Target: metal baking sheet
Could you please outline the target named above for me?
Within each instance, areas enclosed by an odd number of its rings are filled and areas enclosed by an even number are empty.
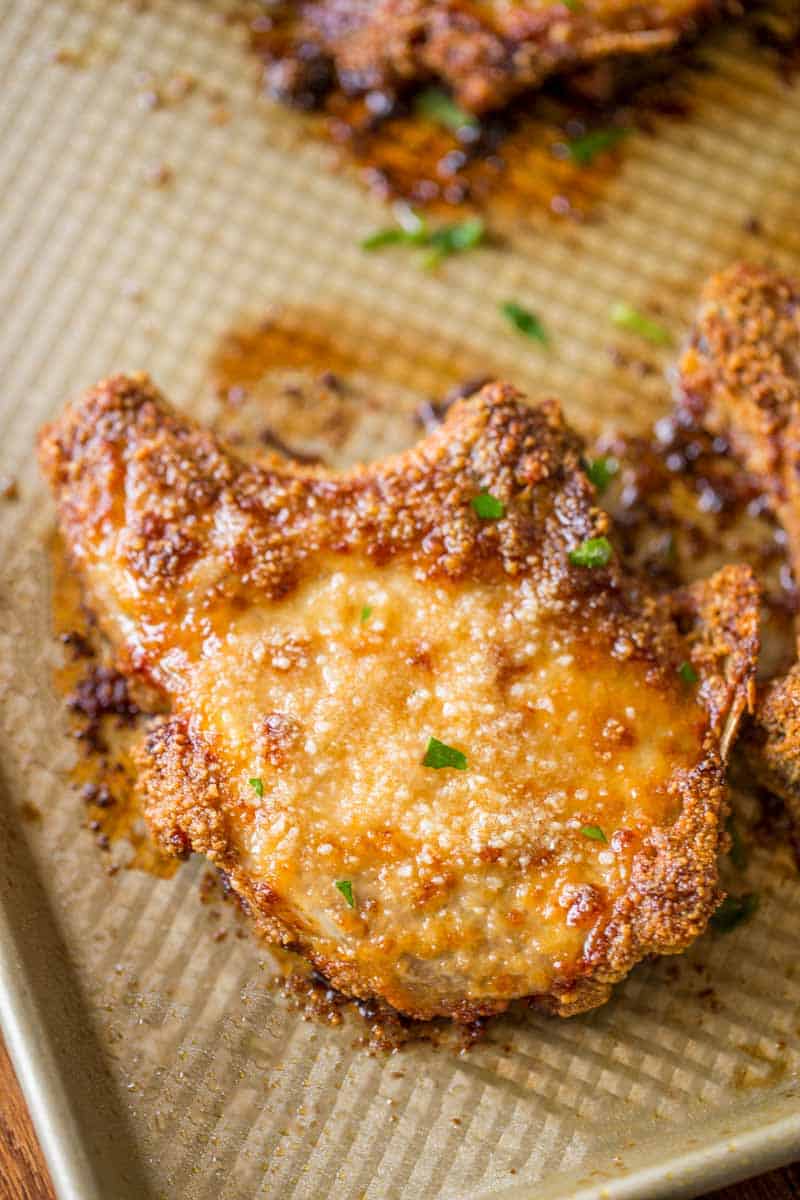
[[[629,139],[621,169],[608,178],[590,221],[560,222],[533,207],[505,230],[506,240],[426,272],[402,254],[365,255],[357,242],[388,215],[348,171],[332,171],[330,148],[304,135],[302,119],[256,98],[256,72],[223,0],[6,0],[0,6],[0,381],[0,471],[18,480],[19,499],[0,503],[0,1017],[61,1197],[254,1200],[258,1197],[423,1200],[687,1196],[800,1154],[800,975],[796,972],[800,883],[787,853],[755,847],[747,881],[763,898],[754,921],[726,937],[706,937],[681,961],[643,964],[602,1010],[565,1022],[536,1016],[494,1023],[487,1040],[462,1056],[421,1043],[386,1058],[353,1046],[355,1030],[303,1021],[269,982],[278,969],[264,949],[237,935],[227,909],[212,917],[198,894],[203,865],[193,861],[167,880],[130,868],[109,876],[68,778],[76,750],[52,675],[62,653],[51,634],[50,512],[31,450],[37,427],[73,393],[113,370],[146,368],[179,406],[204,415],[215,410],[213,363],[225,331],[265,315],[302,314],[326,337],[366,398],[334,446],[337,462],[404,444],[413,434],[412,407],[467,374],[503,374],[533,395],[556,393],[579,428],[644,428],[668,406],[662,373],[675,350],[646,351],[656,370],[640,376],[608,355],[610,307],[620,299],[652,310],[680,338],[703,276],[739,256],[800,268],[800,90],[750,53],[733,33],[713,36],[704,51],[714,69],[697,75],[690,115]],[[547,351],[514,335],[497,310],[511,296],[542,314],[552,337]],[[697,994],[713,986],[713,1007]]]

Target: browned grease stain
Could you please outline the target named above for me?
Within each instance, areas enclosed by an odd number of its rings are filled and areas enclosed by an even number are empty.
[[[87,739],[79,717],[72,717],[79,753],[77,760],[70,773],[72,786],[86,799],[87,822],[101,851],[107,851],[114,843],[124,840],[132,849],[132,855],[125,865],[164,878],[172,876],[179,865],[178,860],[160,854],[144,828],[142,811],[136,795],[133,751],[142,734],[144,715],[124,725],[114,716],[100,717],[99,739]],[[66,699],[73,693],[90,668],[103,660],[99,635],[83,603],[79,581],[70,567],[63,541],[58,533],[53,533],[48,546],[51,561],[54,631],[65,647],[64,663],[54,671],[56,687]]]
[[[337,95],[328,100],[326,118],[311,125],[311,129],[328,137],[369,187],[384,199],[402,198],[418,206],[447,213],[465,206],[520,218],[539,212],[581,221],[595,210],[622,162],[622,147],[598,154],[590,165],[580,166],[570,159],[565,145],[570,136],[580,136],[597,123],[559,113],[556,106],[539,100],[531,111],[484,119],[485,132],[476,147],[460,142],[455,134],[409,113],[375,123],[364,110],[363,102]]]
[[[770,1087],[779,1083],[788,1075],[789,1065],[784,1045],[778,1045],[774,1052],[768,1052],[756,1043],[750,1044],[738,1044],[737,1049],[752,1060],[755,1065],[748,1064],[737,1066],[733,1074],[733,1086],[738,1090],[748,1090],[753,1088]]]
[[[351,314],[346,324],[340,313],[319,306],[284,306],[278,311],[260,318],[243,316],[235,326],[222,334],[209,359],[210,378],[220,398],[237,402],[237,389],[247,392],[272,371],[287,369],[305,370],[325,377],[334,372],[346,377],[360,372],[392,385],[410,387],[410,363],[414,364],[414,380],[426,379],[424,392],[439,397],[468,377],[492,376],[491,364],[461,343],[451,343],[437,335],[434,346],[420,331],[404,326],[402,330],[389,332],[374,327],[367,314]],[[401,339],[403,354],[397,353]]]

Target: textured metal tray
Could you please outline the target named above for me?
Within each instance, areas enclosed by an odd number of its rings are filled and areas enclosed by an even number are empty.
[[[800,272],[800,94],[726,35],[707,43],[714,70],[697,78],[691,117],[629,140],[622,170],[608,181],[594,221],[564,225],[535,210],[517,219],[506,245],[468,254],[430,275],[400,254],[365,256],[356,243],[387,215],[349,176],[331,172],[329,150],[300,135],[301,120],[255,99],[254,74],[221,1],[155,0],[148,4],[86,0],[5,0],[0,28],[0,429],[0,470],[18,478],[20,499],[0,506],[0,1017],[61,1197],[116,1200],[338,1196],[338,1200],[684,1196],[789,1159],[800,1152],[800,977],[795,973],[800,922],[800,882],[788,860],[775,850],[755,850],[747,880],[763,897],[756,919],[727,937],[706,937],[680,964],[644,964],[601,1011],[566,1022],[538,1017],[493,1025],[488,1041],[461,1057],[420,1044],[387,1059],[353,1048],[353,1031],[305,1023],[267,983],[276,966],[249,938],[219,941],[197,891],[202,864],[190,863],[169,880],[126,869],[109,878],[67,776],[75,751],[51,674],[60,653],[50,634],[49,565],[44,543],[53,519],[32,459],[35,430],[66,396],[112,370],[147,368],[178,404],[200,413],[214,407],[207,362],[220,334],[243,316],[281,307],[315,313],[378,406],[360,416],[338,454],[373,453],[409,439],[411,404],[476,370],[504,375],[532,393],[556,392],[580,428],[647,426],[669,403],[660,371],[640,379],[608,357],[610,306],[619,299],[661,309],[663,321],[681,335],[703,275],[738,256],[767,258]],[[547,353],[505,328],[497,306],[511,295],[543,314],[553,339]],[[198,87],[155,108],[146,93],[180,72],[196,76]],[[163,164],[171,170],[170,186],[153,187]],[[710,985],[717,997],[713,1010],[697,994]],[[646,353],[661,368],[671,356]]]

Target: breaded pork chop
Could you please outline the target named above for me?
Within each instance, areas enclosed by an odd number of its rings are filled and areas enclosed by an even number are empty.
[[[359,92],[396,87],[414,81],[439,78],[451,88],[459,103],[474,113],[496,108],[523,91],[539,87],[548,76],[624,56],[648,54],[671,47],[680,39],[695,32],[699,24],[724,8],[723,0],[587,0],[577,3],[555,0],[317,0],[289,6],[296,25],[292,38],[301,49],[297,62],[313,63],[312,46],[331,58],[344,91]]]
[[[238,461],[207,431],[174,413],[144,376],[108,379],[75,403],[41,436],[40,451],[70,554],[125,674],[160,690],[172,712],[153,726],[140,760],[147,816],[156,839],[172,853],[201,852],[222,868],[267,937],[302,950],[341,990],[361,997],[378,996],[412,1016],[472,1018],[528,996],[564,1016],[594,1006],[644,954],[678,952],[700,933],[718,901],[717,864],[725,805],[723,759],[751,690],[757,647],[757,593],[748,568],[729,568],[680,597],[659,601],[607,551],[608,522],[580,465],[580,446],[553,401],[529,408],[511,388],[495,384],[454,405],[442,427],[404,455],[338,475],[267,456],[260,465]]]
[[[681,401],[693,416],[713,432],[724,435],[747,470],[759,480],[775,514],[786,531],[789,555],[796,579],[800,579],[800,284],[776,271],[740,263],[711,278],[704,289],[694,334],[680,364]],[[765,687],[759,698],[755,719],[743,743],[751,766],[763,784],[784,798],[796,822],[800,824],[800,664]]]

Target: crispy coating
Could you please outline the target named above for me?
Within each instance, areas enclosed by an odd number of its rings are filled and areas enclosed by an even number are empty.
[[[789,554],[796,578],[800,578],[800,288],[796,281],[773,270],[740,263],[711,278],[704,289],[694,334],[680,364],[681,403],[707,428],[726,437],[737,457],[760,483],[774,513],[787,533]],[[749,762],[760,782],[786,800],[796,821],[800,821],[800,668],[794,667],[785,677],[772,681],[762,692],[754,721],[742,742]]]
[[[349,93],[396,87],[414,81],[438,78],[447,84],[463,107],[476,113],[501,106],[518,93],[538,87],[551,75],[625,56],[640,56],[669,48],[726,6],[719,0],[662,0],[661,4],[636,0],[583,0],[579,5],[550,0],[433,0],[320,0],[295,5],[297,25],[295,39],[307,62],[312,61],[308,47],[316,45],[333,59],[341,86]]]
[[[616,559],[593,569],[570,562],[570,551],[611,531],[580,464],[580,446],[552,400],[530,408],[510,387],[494,384],[453,406],[443,426],[406,454],[339,475],[267,457],[258,465],[237,460],[206,431],[175,414],[144,376],[108,379],[69,408],[41,437],[40,452],[70,553],[125,674],[161,690],[171,714],[154,722],[141,753],[141,780],[150,827],[162,846],[175,854],[203,853],[225,871],[260,929],[271,939],[299,948],[347,994],[381,997],[406,1014],[472,1019],[525,996],[563,1016],[595,1006],[645,954],[678,952],[702,931],[718,900],[717,867],[725,810],[724,757],[750,693],[758,645],[758,590],[747,568],[729,568],[682,594],[661,601]],[[422,762],[430,736],[463,753],[467,768],[431,768]],[[480,519],[470,502],[484,490],[503,503],[501,519]],[[681,680],[679,665],[693,663],[698,685]]]

